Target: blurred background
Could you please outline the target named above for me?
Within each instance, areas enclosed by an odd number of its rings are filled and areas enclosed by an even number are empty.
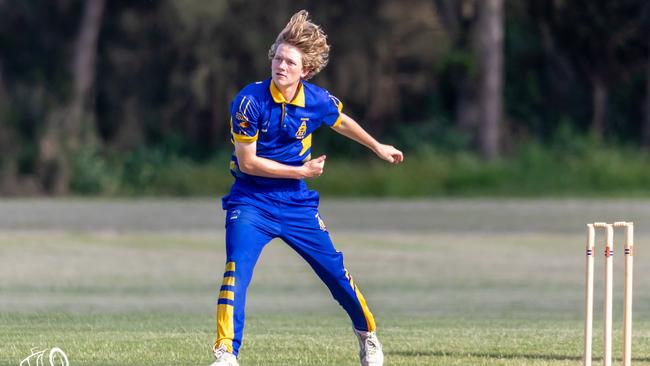
[[[390,168],[359,146],[324,128],[315,135],[315,153],[325,153],[331,158],[324,176],[311,184],[327,194],[365,196],[562,196],[569,195],[650,196],[650,4],[643,0],[525,0],[426,0],[330,1],[163,0],[149,1],[61,0],[0,0],[0,193],[5,196],[78,195],[122,196],[143,195],[209,195],[225,193],[232,181],[226,165],[232,148],[228,136],[228,103],[245,84],[269,77],[268,48],[293,13],[307,8],[314,22],[323,26],[332,46],[330,65],[312,80],[341,99],[347,112],[383,142],[394,144],[407,153],[404,166]]]

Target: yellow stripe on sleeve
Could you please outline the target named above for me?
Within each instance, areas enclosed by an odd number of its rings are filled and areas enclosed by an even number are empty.
[[[250,143],[255,141],[258,139],[259,131],[253,136],[249,136],[237,134],[233,132],[232,133],[233,139],[238,142],[246,143]]]
[[[342,114],[339,114],[339,116],[335,122],[332,126],[332,128],[338,127],[341,124],[342,120]]]
[[[222,285],[227,286],[235,286],[235,277],[224,277],[223,280]]]
[[[337,107],[339,114],[338,118],[337,119],[333,125],[331,126],[332,128],[337,127],[341,124],[342,118],[343,103],[337,98],[333,96],[330,96],[330,97],[335,103]]]

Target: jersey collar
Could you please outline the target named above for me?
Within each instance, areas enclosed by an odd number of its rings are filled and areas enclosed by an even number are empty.
[[[280,91],[275,84],[271,78],[269,89],[275,103],[286,103],[294,105],[305,108],[305,98],[303,84],[302,82],[299,83],[298,90],[296,95],[292,101],[287,102],[283,95]]]

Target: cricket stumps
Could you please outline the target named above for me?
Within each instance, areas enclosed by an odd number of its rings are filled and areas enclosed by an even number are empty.
[[[596,229],[605,229],[605,244],[604,248],[605,260],[604,299],[604,357],[604,366],[612,366],[612,314],[613,292],[613,267],[614,245],[614,228],[625,228],[624,265],[624,303],[623,346],[623,366],[631,366],[632,295],[633,289],[633,260],[634,250],[633,239],[634,227],[632,222],[615,222],[611,224],[600,222],[587,225],[586,266],[586,282],[585,293],[584,366],[592,366],[593,311],[594,281],[594,261]]]

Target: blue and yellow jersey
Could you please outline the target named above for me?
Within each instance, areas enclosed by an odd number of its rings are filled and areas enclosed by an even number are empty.
[[[333,127],[339,124],[341,120],[342,103],[327,91],[311,83],[301,82],[294,100],[287,101],[270,78],[266,80],[250,84],[240,91],[231,104],[231,116],[230,121],[232,141],[245,142],[256,141],[257,155],[288,165],[299,166],[311,158],[312,133],[323,124]],[[234,152],[230,164],[230,171],[239,183],[257,185],[265,187],[281,187],[285,185],[295,185],[297,180],[259,177],[246,174],[239,170],[236,156]]]

